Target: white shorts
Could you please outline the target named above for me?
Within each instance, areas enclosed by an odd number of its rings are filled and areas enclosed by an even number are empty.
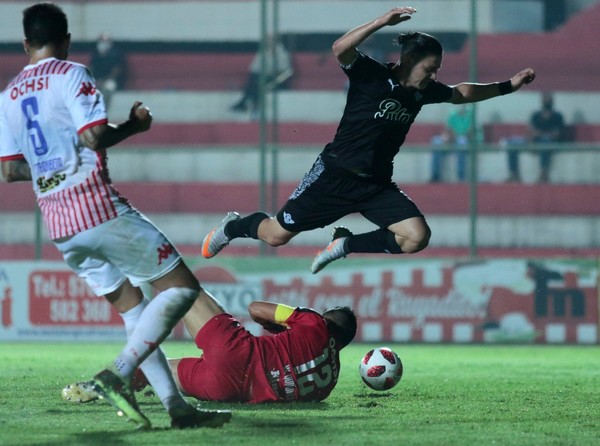
[[[173,270],[181,261],[181,256],[165,235],[144,216],[134,209],[130,209],[126,213],[86,231],[54,241],[70,268],[88,284],[96,295],[101,296],[114,291],[127,279],[135,286],[154,281]]]

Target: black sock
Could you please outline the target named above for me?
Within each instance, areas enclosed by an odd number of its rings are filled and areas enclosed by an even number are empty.
[[[351,253],[382,253],[401,254],[402,251],[395,239],[394,233],[385,229],[379,229],[368,233],[360,234],[351,236],[346,242],[345,247],[346,252]]]
[[[259,239],[258,234],[258,227],[263,220],[270,218],[265,212],[257,212],[240,219],[229,222],[225,227],[225,233],[229,239],[240,238],[248,238]]]

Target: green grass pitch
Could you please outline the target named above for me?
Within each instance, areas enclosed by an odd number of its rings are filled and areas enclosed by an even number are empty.
[[[155,396],[138,394],[140,406],[153,423],[153,430],[138,432],[103,401],[84,404],[64,403],[59,393],[66,384],[91,377],[111,360],[121,347],[120,343],[2,343],[0,347],[0,445],[212,445],[384,445],[589,445],[600,444],[600,346],[508,346],[388,345],[400,355],[404,365],[403,380],[389,392],[370,391],[359,381],[358,362],[371,345],[355,344],[342,351],[342,370],[337,388],[325,402],[313,404],[265,405],[258,406],[204,402],[203,407],[231,409],[234,413],[231,423],[222,428],[179,431],[167,429],[169,419]],[[169,357],[197,354],[192,342],[169,342],[163,345]]]

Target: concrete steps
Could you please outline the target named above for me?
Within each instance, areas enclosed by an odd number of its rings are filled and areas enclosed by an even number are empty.
[[[553,185],[483,184],[478,189],[477,241],[480,247],[494,249],[556,249],[564,251],[580,250],[584,252],[600,248],[600,185]],[[177,246],[198,246],[205,234],[218,223],[227,211],[234,210],[247,214],[259,209],[259,192],[257,183],[171,183],[117,183],[117,188],[139,209],[150,217],[172,240]],[[465,184],[405,184],[402,189],[414,199],[426,216],[433,232],[431,247],[438,249],[466,249],[470,242],[469,192]],[[4,211],[0,216],[0,245],[26,245],[35,241],[35,220],[33,195],[26,184],[0,184],[0,208]],[[292,241],[290,248],[310,248],[322,247],[327,243],[332,227],[301,234]],[[352,215],[335,224],[345,225],[358,233],[373,230],[374,226],[362,217]],[[283,183],[276,202],[281,205],[296,184]],[[239,249],[258,250],[259,243],[250,239],[239,243]],[[43,230],[42,239],[49,242]]]

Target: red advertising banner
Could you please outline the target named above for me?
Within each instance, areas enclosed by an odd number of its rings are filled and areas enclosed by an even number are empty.
[[[29,276],[29,318],[32,325],[58,325],[62,326],[99,325],[117,325],[122,326],[122,319],[105,298],[95,296],[84,281],[70,271],[45,271],[32,271]]]
[[[13,307],[12,288],[9,286],[4,286],[2,296],[0,299],[0,305],[1,323],[2,327],[8,328],[13,325],[13,316],[12,318],[13,311]]]

